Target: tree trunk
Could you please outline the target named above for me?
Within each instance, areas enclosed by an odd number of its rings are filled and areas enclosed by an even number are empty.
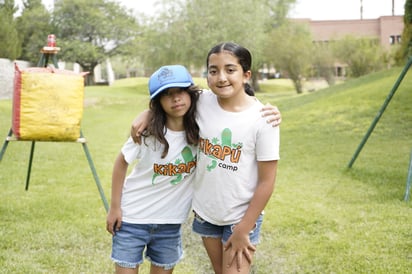
[[[95,83],[94,74],[94,69],[97,65],[97,63],[92,63],[94,64],[90,64],[84,65],[86,64],[80,64],[80,65],[82,68],[83,72],[88,72],[88,73],[85,77],[85,85],[88,86],[92,85]]]
[[[257,73],[253,73],[252,76],[252,86],[255,92],[261,91],[260,90],[260,88],[258,80],[260,79],[258,79],[258,75]]]
[[[295,78],[291,78],[295,87],[296,92],[299,94],[301,94],[303,92],[303,88],[301,78],[299,77]]]

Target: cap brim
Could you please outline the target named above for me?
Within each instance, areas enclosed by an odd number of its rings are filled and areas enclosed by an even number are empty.
[[[192,85],[192,83],[184,82],[186,83],[173,83],[167,84],[161,87],[151,94],[150,98],[152,99],[158,95],[159,94],[166,89],[173,87],[188,87]]]

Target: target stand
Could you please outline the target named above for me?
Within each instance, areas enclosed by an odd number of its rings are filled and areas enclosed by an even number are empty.
[[[97,187],[104,206],[106,213],[108,210],[108,203],[106,198],[98,176],[90,153],[87,145],[87,141],[80,129],[80,137],[74,142],[81,143],[87,159]],[[14,141],[31,141],[31,146],[28,167],[26,179],[25,190],[27,191],[29,187],[30,178],[36,140],[19,140],[11,127],[1,149],[0,154],[0,162],[5,153],[8,146],[9,142]],[[37,67],[47,67],[50,60],[51,60],[55,68],[58,68],[56,55],[60,48],[54,47],[44,47],[41,51],[41,57],[38,63]]]
[[[408,71],[412,65],[412,55],[410,55],[406,64],[394,85],[390,92],[387,96],[383,104],[376,115],[370,126],[368,130],[364,136],[361,142],[358,146],[349,163],[348,164],[348,168],[351,168],[356,160],[362,149],[365,144],[372,133],[379,120],[383,114],[385,110],[398,88],[405,76]],[[410,197],[410,190],[412,186],[412,150],[411,152],[411,156],[408,171],[405,194],[404,197],[404,201],[408,201]]]

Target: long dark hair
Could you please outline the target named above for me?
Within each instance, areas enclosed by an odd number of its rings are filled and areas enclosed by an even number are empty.
[[[145,136],[153,135],[160,143],[164,145],[164,150],[161,156],[163,158],[167,155],[169,148],[169,144],[166,139],[165,136],[167,129],[165,126],[167,117],[165,112],[162,107],[160,103],[160,99],[161,95],[154,97],[150,102],[149,106],[151,113],[147,130],[142,134]],[[186,135],[186,139],[187,143],[193,145],[197,145],[199,140],[199,129],[198,125],[195,120],[196,116],[196,107],[199,96],[201,91],[198,86],[194,85],[184,89],[189,95],[191,99],[191,105],[189,109],[183,118],[183,123]]]
[[[220,53],[225,51],[228,52],[237,58],[244,72],[251,70],[252,62],[252,58],[251,54],[248,49],[235,43],[231,42],[225,42],[217,45],[212,48],[207,55],[206,64],[207,69],[209,66],[209,58],[211,54],[215,54]],[[245,83],[244,85],[245,87],[245,91],[248,95],[253,96],[254,96],[255,92],[254,90],[249,83]]]

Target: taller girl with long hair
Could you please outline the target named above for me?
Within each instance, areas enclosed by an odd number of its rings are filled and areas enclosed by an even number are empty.
[[[253,90],[249,84],[252,74],[251,70],[252,60],[250,52],[245,48],[234,43],[222,43],[212,48],[207,55],[207,82],[211,91],[203,91],[199,99],[197,113],[197,121],[200,131],[199,149],[194,184],[194,195],[192,205],[195,215],[193,226],[193,231],[200,234],[214,269],[215,273],[249,273],[254,253],[258,244],[264,209],[270,198],[274,189],[279,153],[279,127],[274,127],[261,118],[262,104],[253,96]]]

